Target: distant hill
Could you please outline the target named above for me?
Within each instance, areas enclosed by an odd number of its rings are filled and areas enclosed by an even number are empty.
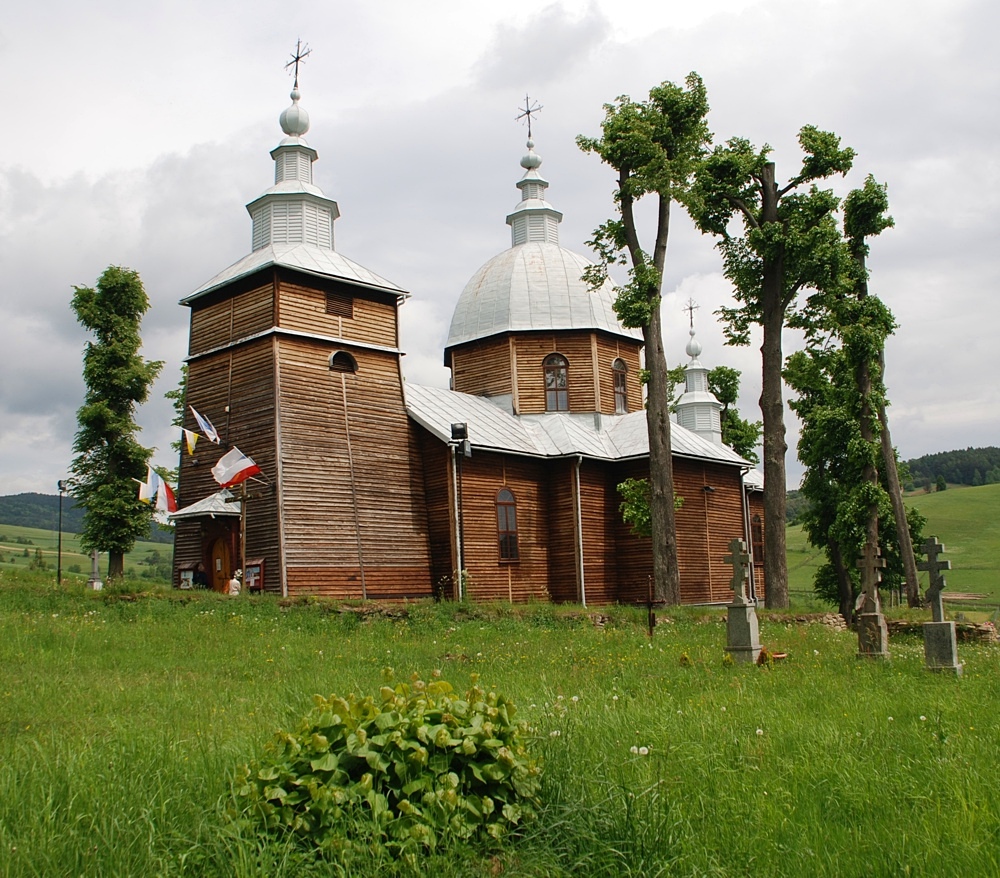
[[[906,461],[913,487],[918,488],[934,485],[940,475],[948,484],[976,486],[1000,483],[1000,448],[993,446],[935,453]]]
[[[36,493],[23,493],[15,495],[0,496],[0,524],[36,528],[54,531],[58,529],[59,511],[59,495],[48,495]],[[62,530],[67,533],[82,533],[84,509],[75,505],[71,497],[63,496]],[[154,522],[149,541],[160,543],[173,543],[173,534],[161,528]]]

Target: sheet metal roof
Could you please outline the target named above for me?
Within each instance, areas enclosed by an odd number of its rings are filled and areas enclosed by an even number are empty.
[[[168,516],[172,520],[201,517],[232,516],[239,516],[241,511],[241,501],[227,502],[228,499],[234,496],[228,489],[223,489],[181,509]]]
[[[610,283],[593,293],[580,278],[590,263],[587,259],[554,243],[530,242],[515,246],[493,257],[476,272],[463,291],[455,308],[446,344],[448,348],[470,341],[509,331],[596,329],[623,336],[641,339],[641,331],[622,328],[613,310],[614,293]]]
[[[186,306],[200,297],[230,282],[272,265],[294,269],[318,276],[340,279],[355,284],[382,289],[401,295],[409,296],[402,288],[347,258],[335,251],[301,243],[285,245],[271,245],[257,250],[225,269],[180,302]]]
[[[469,440],[474,448],[542,457],[558,457],[580,454],[593,459],[618,460],[644,456],[649,453],[645,411],[620,416],[558,413],[514,416],[486,398],[407,382],[404,386],[407,411],[412,419],[443,441],[451,441],[451,423],[467,423]],[[728,447],[713,443],[676,424],[671,424],[671,445],[673,454],[734,465],[748,466],[747,462]]]

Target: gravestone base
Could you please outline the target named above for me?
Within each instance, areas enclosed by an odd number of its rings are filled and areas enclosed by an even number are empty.
[[[923,628],[926,666],[929,670],[947,672],[960,676],[963,670],[962,665],[958,662],[955,623],[950,621],[924,623]]]
[[[888,643],[888,634],[884,615],[880,613],[863,613],[858,616],[858,656],[869,658],[889,658]]]
[[[726,651],[736,663],[755,663],[760,655],[761,649],[758,621],[754,606],[750,604],[729,604],[727,608],[727,644]]]

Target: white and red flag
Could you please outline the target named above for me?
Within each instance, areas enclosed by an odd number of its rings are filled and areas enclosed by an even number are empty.
[[[156,496],[156,503],[155,507],[159,512],[172,513],[177,511],[177,505],[174,493],[168,483],[161,478],[159,482],[158,490]]]
[[[224,489],[241,483],[252,476],[261,473],[260,469],[251,458],[242,453],[238,448],[234,447],[225,454],[211,470],[214,478]]]
[[[200,429],[207,439],[215,444],[220,444],[220,438],[218,433],[210,421],[199,413],[191,404],[189,406]]]

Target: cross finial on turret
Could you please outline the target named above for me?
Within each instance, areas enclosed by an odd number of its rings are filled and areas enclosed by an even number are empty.
[[[527,118],[528,134],[529,141],[532,136],[531,124],[533,114],[537,115],[543,107],[536,102],[532,102],[526,93],[525,100],[525,105],[523,109],[515,119],[515,121],[519,121],[524,118]]]
[[[294,67],[294,83],[293,88],[298,89],[298,82],[299,66],[311,52],[308,45],[303,46],[300,39],[297,40],[296,51],[292,55],[292,60],[286,63],[285,68]]]
[[[694,312],[700,308],[691,297],[682,309],[689,314],[689,327],[693,330],[693,324]]]

